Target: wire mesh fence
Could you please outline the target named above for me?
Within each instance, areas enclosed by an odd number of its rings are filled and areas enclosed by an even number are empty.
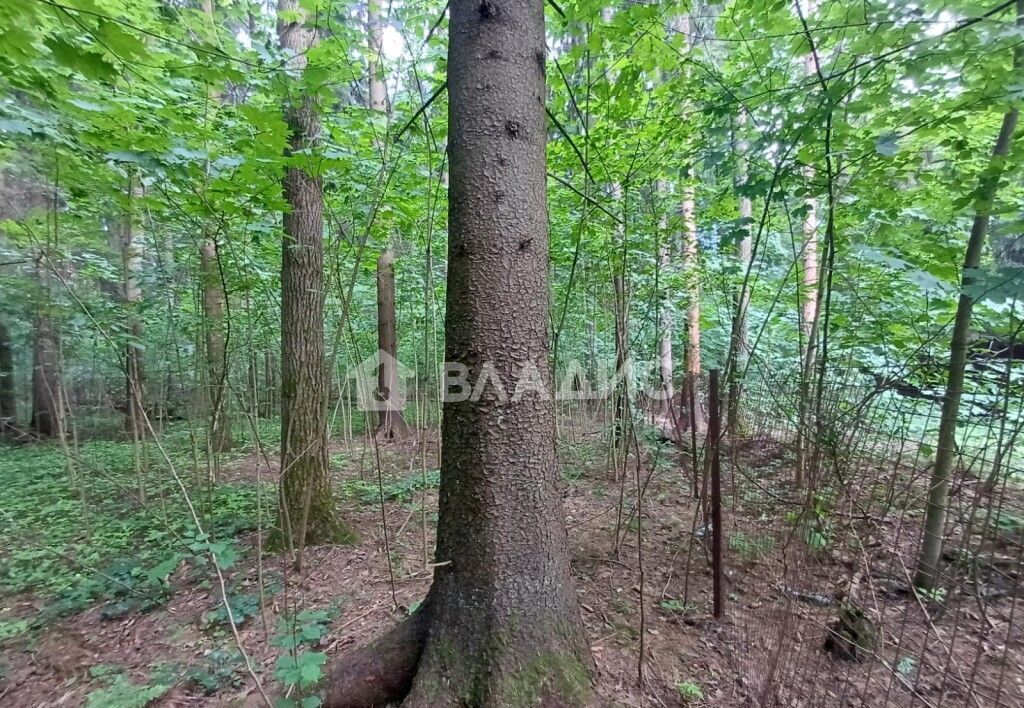
[[[982,392],[964,397],[958,429],[958,459],[949,496],[939,583],[931,590],[914,587],[914,569],[920,551],[941,397],[871,379],[854,370],[830,376],[817,397],[808,398],[798,381],[756,367],[744,386],[742,429],[725,443],[727,562],[748,565],[765,592],[735,620],[746,651],[737,654],[759,705],[837,705],[1024,706],[1024,628],[1019,599],[1024,558],[1024,467],[1013,445],[1023,403],[1006,392],[1002,401]],[[802,487],[795,482],[800,466],[804,471]]]

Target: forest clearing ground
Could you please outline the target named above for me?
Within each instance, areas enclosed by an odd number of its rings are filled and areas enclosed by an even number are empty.
[[[833,601],[849,574],[840,548],[829,554],[789,554],[801,558],[796,575],[783,573],[788,526],[780,521],[791,498],[791,450],[772,440],[756,440],[738,448],[725,474],[753,474],[760,486],[737,499],[727,484],[727,618],[719,624],[710,618],[710,577],[703,542],[687,543],[699,526],[687,463],[677,450],[642,435],[641,480],[648,479],[640,531],[643,538],[644,684],[637,686],[641,591],[635,514],[635,458],[624,486],[613,481],[606,455],[607,441],[601,427],[577,421],[562,430],[559,454],[572,562],[583,615],[596,662],[599,694],[611,705],[743,705],[762,696],[767,684],[784,705],[819,705],[820,697],[844,698],[837,705],[905,704],[912,688],[922,698],[946,695],[947,705],[960,705],[955,686],[923,671],[931,660],[941,667],[942,643],[914,658],[922,679],[894,694],[884,676],[899,659],[883,642],[875,662],[838,662],[820,650],[836,608]],[[142,554],[147,564],[125,567],[134,591],[119,594],[106,588],[61,612],[50,612],[60,592],[5,594],[0,611],[0,703],[6,706],[90,705],[99,706],[160,705],[231,705],[252,691],[227,623],[212,570],[192,557],[175,560],[166,583],[146,584],[146,565],[162,558],[133,547],[132,526],[108,556]],[[261,609],[254,523],[220,524],[239,560],[225,571],[228,593],[246,650],[262,682],[271,683],[284,636],[312,626],[315,631],[308,648],[332,656],[379,636],[423,599],[431,579],[424,552],[432,553],[437,503],[436,443],[405,441],[379,444],[382,477],[378,485],[374,448],[361,443],[332,446],[332,469],[344,517],[360,536],[354,545],[307,549],[303,574],[289,571],[282,557],[267,556],[262,564],[265,604]],[[956,617],[961,665],[994,683],[1002,666],[997,657],[976,662],[972,649],[985,632],[985,619],[959,612]],[[255,454],[247,454],[224,467],[223,488],[252,491],[259,471],[265,509],[273,506],[273,477]],[[925,641],[930,622],[911,597],[896,594],[879,607],[905,637]],[[919,518],[905,514],[899,555],[912,559]],[[892,533],[895,520],[885,518],[879,529],[859,528],[867,536]],[[390,556],[385,554],[379,500],[383,490]],[[4,552],[6,593],[11,570],[26,565]],[[1012,594],[987,621],[1012,613]],[[1009,657],[1024,657],[1019,627]],[[954,617],[937,615],[932,621],[941,633]],[[118,557],[97,558],[97,568],[115,568]],[[795,600],[790,592],[821,599],[822,606]],[[229,513],[247,517],[253,508],[238,503]],[[1019,670],[1007,679],[1020,691]],[[74,513],[74,504],[60,504],[61,513]],[[171,537],[157,539],[167,549],[174,545]],[[129,502],[126,517],[139,513]]]

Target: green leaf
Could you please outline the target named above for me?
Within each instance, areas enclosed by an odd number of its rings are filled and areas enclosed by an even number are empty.
[[[158,564],[149,570],[146,575],[147,582],[156,583],[161,581],[171,574],[182,560],[181,554],[174,554],[169,558]]]
[[[146,57],[148,59],[152,58],[144,43],[134,36],[125,31],[121,23],[101,21],[99,27],[99,33],[103,39],[103,43],[108,50],[120,58],[126,59]]]
[[[60,38],[51,37],[44,40],[44,44],[49,48],[55,60],[66,67],[88,78],[103,82],[109,82],[117,76],[117,70],[100,55],[93,52],[87,51]]]
[[[307,687],[318,681],[322,675],[322,671],[321,667],[325,664],[327,656],[321,652],[306,652],[299,656],[297,662],[300,679],[299,683],[301,687]]]

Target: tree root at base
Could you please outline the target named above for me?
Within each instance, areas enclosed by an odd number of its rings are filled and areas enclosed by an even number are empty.
[[[326,679],[326,688],[322,705],[326,708],[375,708],[399,702],[408,694],[417,671],[429,624],[429,614],[422,605],[418,610],[372,643],[345,653],[333,660]]]

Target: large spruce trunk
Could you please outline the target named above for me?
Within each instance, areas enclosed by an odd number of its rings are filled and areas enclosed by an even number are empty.
[[[492,366],[509,393],[505,399],[489,384],[480,399],[445,403],[435,580],[420,611],[374,646],[338,661],[326,706],[378,705],[401,698],[407,686],[401,679],[416,671],[404,706],[570,706],[586,704],[591,697],[590,660],[569,565],[563,508],[556,486],[553,400],[537,390],[518,397],[512,392],[528,367],[535,367],[547,391],[551,390],[548,331],[549,303],[544,90],[545,48],[543,3],[539,0],[452,0],[448,76],[450,104],[449,266],[446,311],[446,360],[466,365],[475,384],[485,364]],[[410,649],[423,637],[420,656]]]
[[[430,618],[425,647],[407,706],[579,705],[589,694],[589,659],[569,564],[561,498],[557,491],[553,400],[537,391],[505,402],[488,386],[480,400],[445,403],[438,536],[435,580],[426,603]],[[549,283],[546,187],[545,48],[543,3],[538,0],[455,0],[451,5],[449,60],[449,268],[446,309],[446,361],[466,364],[474,382],[488,361],[511,392],[526,367],[536,367],[549,392],[552,388],[549,355]]]
[[[345,534],[336,516],[330,483],[327,444],[327,379],[324,338],[323,215],[322,181],[311,166],[293,164],[287,168],[283,183],[284,196],[290,207],[283,217],[284,234],[281,275],[281,412],[282,436],[280,497],[277,534],[272,543],[294,551],[299,565],[303,546],[343,541]],[[306,54],[316,43],[316,31],[306,26],[298,0],[279,0],[279,14],[289,19],[279,23],[280,46],[290,55],[289,66],[297,70],[305,69]],[[284,112],[291,132],[289,156],[318,145],[320,130],[319,119],[312,96],[292,95]]]

